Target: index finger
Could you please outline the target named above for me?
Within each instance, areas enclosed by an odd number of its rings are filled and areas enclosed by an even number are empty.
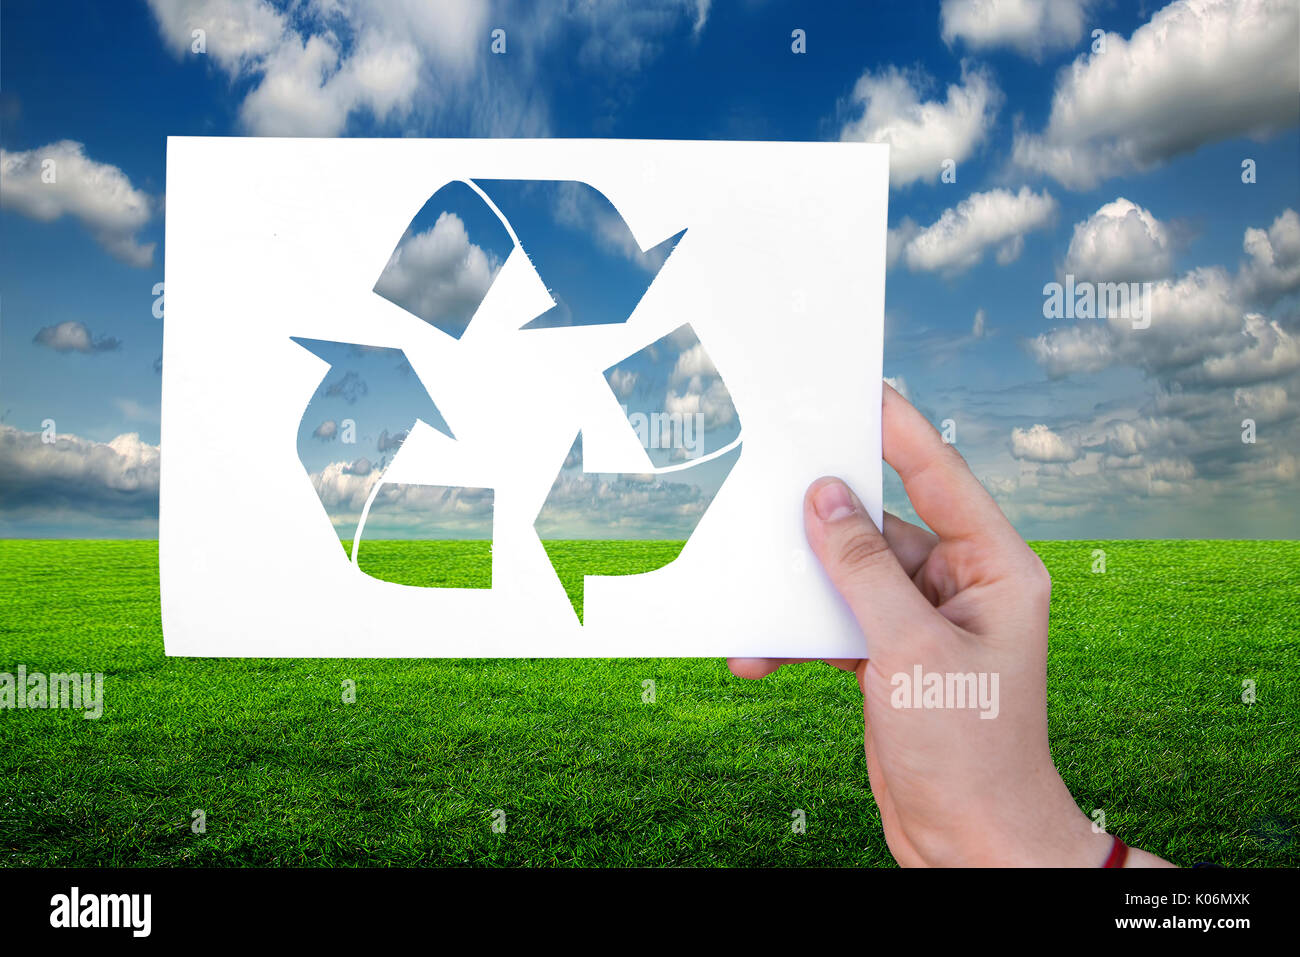
[[[809,663],[816,661],[823,661],[842,671],[855,672],[861,659],[824,659],[802,658],[727,658],[728,667],[734,676],[741,678],[756,679],[762,678],[773,673],[786,664]]]
[[[908,497],[920,518],[943,539],[968,538],[1021,539],[996,503],[954,447],[944,441],[925,417],[888,384],[884,382],[882,398],[882,428],[883,458],[899,474]]]

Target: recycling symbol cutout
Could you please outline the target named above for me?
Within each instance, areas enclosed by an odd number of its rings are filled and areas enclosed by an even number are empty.
[[[512,257],[523,257],[547,292],[549,307],[512,318],[513,329],[526,336],[578,335],[583,328],[627,324],[688,232],[690,226],[644,249],[607,196],[583,182],[559,180],[477,179],[449,182],[432,195],[398,238],[372,292],[421,322],[419,334],[442,338],[452,354],[474,335],[479,311]],[[583,429],[575,422],[572,444],[532,524],[551,561],[560,588],[567,578],[549,543],[628,538],[689,539],[738,460],[741,449],[740,419],[725,385],[689,320],[605,368],[597,369],[626,419],[627,431],[644,450],[649,470],[611,473],[586,470]],[[383,568],[363,567],[358,559],[366,543],[390,537],[493,540],[494,485],[489,478],[480,484],[393,478],[393,467],[412,437],[434,431],[440,442],[458,442],[458,422],[443,415],[437,382],[417,375],[404,349],[294,335],[292,340],[327,364],[299,422],[297,452],[326,515],[342,539],[352,542],[344,557],[369,577],[395,581]],[[570,602],[581,624],[583,575],[580,568]],[[674,552],[628,574],[638,574],[672,563]],[[357,454],[337,462],[341,445],[357,445]],[[419,587],[465,587],[436,579]]]

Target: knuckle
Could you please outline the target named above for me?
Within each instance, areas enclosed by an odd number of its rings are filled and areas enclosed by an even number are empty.
[[[1052,582],[1050,574],[1038,554],[1031,549],[1026,548],[1025,568],[1023,573],[1028,586],[1034,591],[1043,595],[1050,595]]]
[[[950,469],[964,470],[968,469],[968,465],[964,457],[954,443],[943,443],[943,457],[945,465]]]
[[[883,536],[862,529],[849,534],[838,547],[838,563],[846,569],[851,571],[872,566],[881,561],[889,552],[888,546]]]

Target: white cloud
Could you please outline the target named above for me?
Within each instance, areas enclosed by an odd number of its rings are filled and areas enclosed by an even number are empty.
[[[710,377],[718,374],[702,343],[696,341],[694,345],[682,351],[678,357],[669,378],[669,385],[673,386],[700,376]]]
[[[1028,429],[1014,428],[1011,433],[1011,453],[1014,458],[1039,463],[1068,463],[1077,460],[1081,454],[1080,450],[1076,445],[1043,424],[1036,424]]]
[[[207,57],[231,79],[249,89],[238,111],[245,131],[257,135],[340,135],[356,115],[371,115],[382,124],[403,126],[402,132],[442,130],[483,135],[546,135],[548,107],[534,79],[546,48],[562,41],[580,66],[604,74],[634,74],[660,53],[661,39],[682,27],[699,36],[708,20],[708,0],[659,0],[632,9],[612,0],[494,10],[493,4],[478,0],[322,0],[274,6],[264,0],[149,0],[164,43],[179,59],[204,59],[191,51],[193,29],[206,30]],[[506,30],[506,52],[513,70],[491,69],[491,30],[499,26]]]
[[[366,112],[381,122],[410,117],[419,93],[431,106],[445,108],[465,94],[489,45],[488,5],[470,0],[441,0],[437,4],[410,0],[359,0],[344,4],[317,2],[283,11],[262,0],[149,0],[165,45],[179,58],[200,58],[191,50],[194,29],[206,30],[207,55],[233,80],[253,80],[238,113],[245,131],[257,135],[340,135],[354,114]],[[514,91],[500,90],[502,103]]]
[[[106,444],[68,434],[57,435],[55,442],[45,443],[41,432],[26,432],[0,423],[0,487],[6,489],[0,507],[3,511],[49,512],[71,510],[100,518],[156,516],[160,458],[159,447],[143,442],[137,433],[121,434]]]
[[[972,49],[983,50],[1006,46],[1039,60],[1045,51],[1071,46],[1077,43],[1083,35],[1085,16],[1091,4],[1086,0],[944,0],[941,9],[941,32],[945,43],[951,46],[959,39]]]
[[[1083,322],[1039,335],[1029,344],[1031,353],[1055,376],[1078,372],[1092,372],[1113,364],[1125,364],[1165,373],[1185,368],[1207,356],[1231,351],[1242,329],[1243,309],[1234,296],[1232,277],[1219,266],[1194,269],[1180,277],[1152,283],[1146,309],[1151,321],[1148,329],[1132,329],[1132,319],[1117,313],[1098,323]]]
[[[76,218],[112,256],[129,265],[143,267],[151,265],[156,243],[138,243],[136,233],[152,218],[156,204],[148,194],[133,187],[128,177],[117,167],[89,159],[81,143],[65,140],[27,151],[11,152],[0,148],[0,208],[10,209],[36,221],[51,222],[67,214]]]
[[[679,347],[686,346],[678,355],[668,378],[668,389],[664,402],[664,411],[673,414],[693,415],[699,413],[704,415],[704,428],[711,429],[731,424],[737,417],[732,399],[707,352],[689,327],[681,327],[672,334],[672,342]]]
[[[1075,225],[1065,260],[1065,271],[1079,280],[1111,282],[1149,281],[1168,277],[1172,268],[1172,249],[1168,229],[1146,209],[1121,197],[1102,206],[1090,218]]]
[[[670,389],[665,400],[665,411],[671,414],[693,415],[700,412],[704,415],[703,428],[711,429],[729,425],[736,417],[735,407],[728,391],[720,378],[702,378],[697,376],[692,379],[686,390],[680,394]]]
[[[1116,314],[1096,323],[1085,322],[1040,334],[1028,344],[1031,353],[1053,377],[1121,364],[1140,368],[1166,381],[1219,385],[1242,384],[1289,373],[1295,366],[1297,340],[1284,326],[1259,314],[1258,307],[1300,290],[1300,218],[1290,209],[1276,218],[1269,230],[1247,229],[1244,245],[1248,256],[1235,275],[1219,266],[1198,267],[1178,277],[1152,282],[1147,306],[1150,328],[1134,329],[1130,318]]]
[[[975,339],[980,339],[985,338],[987,334],[986,323],[986,310],[980,307],[975,313],[972,325],[971,337]]]
[[[1021,506],[1040,506],[1048,511],[1086,500],[1091,520],[1125,532],[1158,513],[1145,499],[1164,498],[1177,503],[1164,512],[1164,526],[1184,535],[1194,527],[1220,534],[1229,527],[1269,535],[1275,527],[1253,520],[1252,515],[1290,515],[1296,494],[1297,460],[1289,450],[1300,444],[1300,425],[1289,398],[1300,388],[1300,341],[1293,328],[1294,314],[1282,321],[1264,316],[1252,306],[1295,293],[1298,279],[1293,273],[1300,222],[1288,209],[1268,227],[1246,230],[1245,256],[1235,274],[1220,266],[1206,266],[1152,284],[1149,329],[1133,329],[1129,320],[1085,322],[1043,334],[1029,344],[1030,351],[1052,376],[1129,365],[1147,374],[1152,397],[1139,409],[1123,410],[1110,400],[1099,403],[1092,422],[1046,420],[1053,434],[1068,436],[1079,457],[1066,465],[1054,459],[1047,436],[1013,438],[1012,454],[1027,462],[1011,513],[1031,519],[1038,518]],[[1259,444],[1243,443],[1240,422],[1251,417],[1260,427]],[[1200,526],[1188,525],[1182,515],[1214,516]],[[1249,511],[1239,506],[1243,486],[1251,490]],[[1159,535],[1160,523],[1144,525]]]
[[[696,0],[696,14],[693,29],[694,34],[699,35],[703,30],[707,22],[711,7],[712,0]]]
[[[405,236],[394,251],[375,288],[376,292],[424,319],[442,326],[444,320],[467,321],[481,302],[501,265],[495,257],[470,241],[463,221],[455,213],[443,211],[429,230]]]
[[[341,509],[359,515],[374,484],[380,480],[382,472],[374,469],[363,475],[351,471],[351,463],[341,461],[328,464],[320,471],[309,476],[323,505],[333,513]]]
[[[633,393],[640,375],[634,371],[616,368],[609,373],[609,381],[612,389],[618,398],[627,398]]]
[[[1233,391],[1233,402],[1235,407],[1261,421],[1268,422],[1280,420],[1288,409],[1288,395],[1284,388],[1276,385],[1261,385],[1263,386],[1238,388]]]
[[[970,195],[956,206],[945,211],[937,221],[928,227],[915,231],[911,238],[901,242],[901,247],[896,254],[913,271],[959,272],[978,264],[990,247],[996,247],[998,263],[1004,264],[1017,258],[1023,247],[1023,234],[1048,225],[1057,210],[1056,201],[1047,192],[1035,193],[1027,187],[1022,187],[1018,193],[997,189]]]
[[[264,79],[246,98],[240,108],[241,123],[251,132],[267,135],[306,136],[339,136],[352,113],[364,109],[381,122],[394,113],[406,115],[418,85],[421,57],[412,43],[367,32],[361,36],[353,53],[344,57],[333,37],[315,35],[308,37],[291,36],[263,61]]]
[[[268,54],[282,42],[286,27],[284,16],[262,0],[150,0],[149,4],[157,20],[165,43],[179,56],[189,55],[194,42],[193,31],[203,30],[206,52],[227,72],[236,76],[250,72],[255,68],[260,58]]]
[[[389,536],[408,537],[415,534],[469,534],[475,537],[491,528],[484,523],[491,517],[494,498],[492,489],[383,482],[384,471],[368,459],[361,458],[351,462],[333,462],[309,476],[320,500],[334,520],[342,526],[356,524],[373,488],[379,486],[368,514],[362,541]]]
[[[489,47],[491,6],[481,0],[441,0],[433,4],[425,0],[362,0],[354,5],[349,15],[352,22],[372,27],[376,34],[391,38],[408,37],[442,69],[465,73]]]
[[[963,63],[961,83],[948,85],[945,100],[921,100],[923,80],[891,67],[878,72],[867,71],[857,80],[851,99],[862,115],[844,124],[840,140],[886,143],[890,144],[890,181],[895,188],[919,180],[933,182],[940,176],[944,162],[950,159],[959,164],[985,139],[1001,101],[1001,95],[988,71]]]
[[[633,5],[621,0],[581,0],[581,2],[562,5],[538,5],[552,20],[559,18],[578,30],[583,38],[578,46],[577,59],[580,66],[601,73],[617,72],[634,73],[642,69],[659,54],[663,38],[681,27],[689,28],[693,36],[698,36],[706,25],[711,3],[706,0],[644,0]]]
[[[34,343],[45,346],[59,352],[76,352],[88,354],[117,350],[121,344],[118,339],[106,336],[95,337],[84,323],[74,320],[69,320],[58,324],[41,328],[32,339]]]
[[[613,475],[565,469],[558,476],[537,519],[537,528],[543,538],[571,538],[608,537],[620,531],[629,537],[643,537],[648,529],[661,538],[688,537],[712,499],[714,492],[680,480],[682,473],[663,475]]]
[[[1243,341],[1238,348],[1221,355],[1208,355],[1186,376],[1192,380],[1218,384],[1253,383],[1289,374],[1300,368],[1300,341],[1276,322],[1254,313],[1244,316],[1241,332]]]
[[[1262,136],[1297,124],[1296,44],[1300,23],[1300,7],[1292,0],[1177,0],[1159,11],[1127,39],[1117,34],[1107,34],[1105,52],[1084,54],[1060,73],[1047,126],[1041,133],[1018,132],[1013,157],[1023,167],[1046,173],[1070,188],[1089,188],[1107,177],[1148,168],[1206,144],[1237,136]]]
[[[1275,219],[1267,231],[1256,228],[1246,229],[1243,247],[1249,258],[1238,274],[1238,293],[1244,301],[1259,305],[1268,305],[1281,297],[1300,290],[1300,216],[1292,209],[1287,209]]]
[[[1115,359],[1115,348],[1111,336],[1104,327],[1089,324],[1072,326],[1040,335],[1029,342],[1030,352],[1051,377],[1055,378],[1074,373],[1096,372],[1110,365]]]
[[[909,217],[904,217],[897,228],[887,229],[886,265],[888,269],[893,269],[902,257],[907,246],[920,231],[921,227]]]
[[[1129,458],[1139,455],[1147,444],[1145,436],[1132,422],[1122,421],[1112,425],[1109,434],[1106,438],[1106,448],[1114,457]]]

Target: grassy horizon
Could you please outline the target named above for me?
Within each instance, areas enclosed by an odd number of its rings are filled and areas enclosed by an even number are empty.
[[[851,677],[819,664],[789,668],[762,682],[740,682],[715,659],[181,659],[162,654],[156,540],[0,540],[0,671],[104,672],[104,717],[94,722],[72,711],[0,711],[0,866],[493,864],[506,865],[891,865],[868,788],[862,750],[861,698]],[[1082,809],[1104,808],[1108,830],[1181,864],[1300,866],[1300,784],[1293,768],[1300,742],[1300,543],[1296,542],[1034,542],[1054,578],[1048,688],[1053,754]],[[448,581],[483,565],[480,545],[419,550],[420,574]],[[608,543],[604,567],[625,572],[641,549],[660,561],[675,543]],[[206,834],[191,832],[193,810],[206,812]],[[1096,548],[1106,550],[1106,573],[1091,573]],[[806,813],[806,833],[790,829],[795,808]],[[356,703],[341,701],[343,682],[356,682]],[[491,830],[494,810],[505,810],[506,833]],[[396,569],[405,544],[379,556]],[[1246,679],[1255,682],[1256,702],[1241,701]],[[655,703],[643,701],[645,680],[655,681]]]

